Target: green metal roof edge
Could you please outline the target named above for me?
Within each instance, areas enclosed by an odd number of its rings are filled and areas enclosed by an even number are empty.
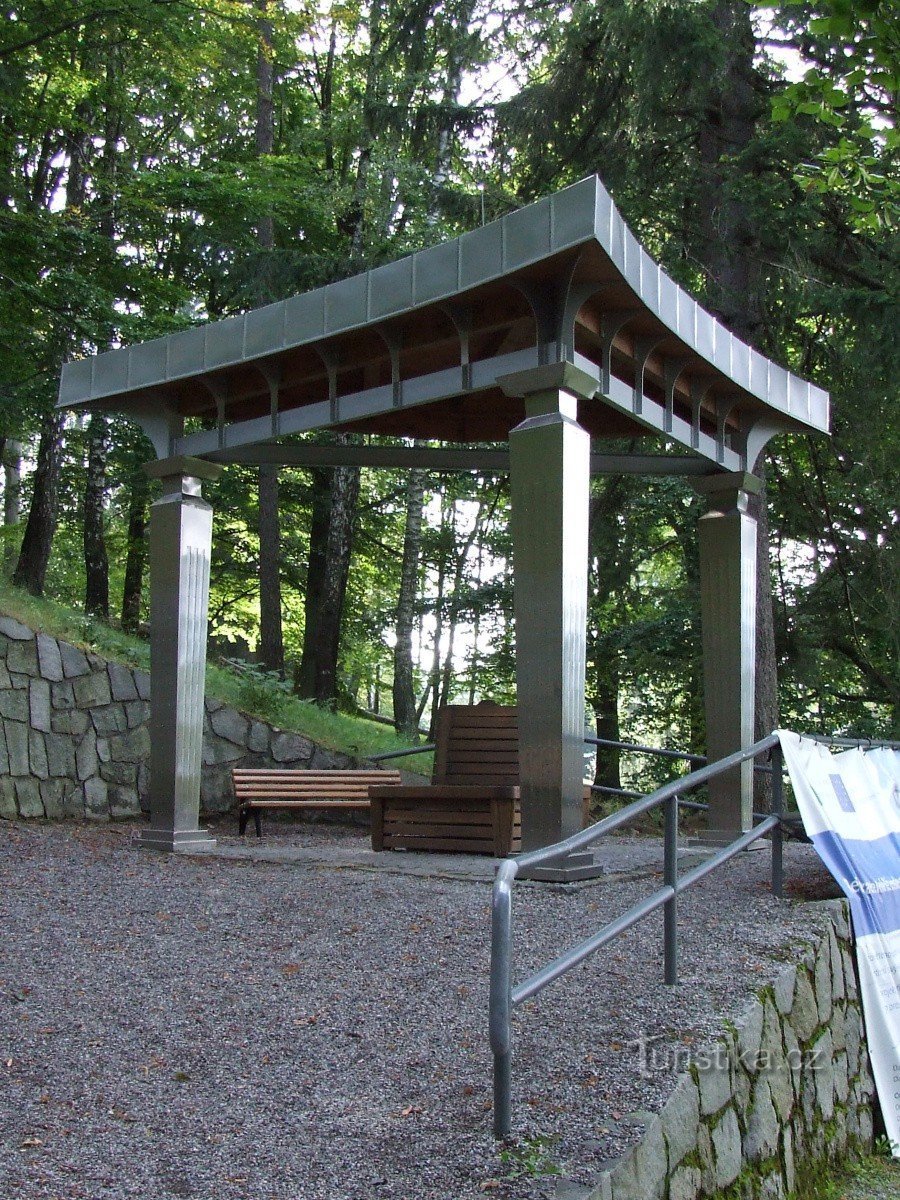
[[[58,406],[79,406],[272,356],[291,348],[314,343],[453,298],[565,251],[595,240],[641,303],[694,353],[730,379],[738,387],[778,411],[816,429],[828,430],[828,393],[774,363],[736,337],[676,284],[643,248],[627,226],[599,178],[592,176],[461,236],[349,278],[240,315],[66,364],[61,374]]]

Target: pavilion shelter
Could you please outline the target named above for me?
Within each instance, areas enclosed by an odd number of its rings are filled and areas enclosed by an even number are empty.
[[[200,488],[228,463],[407,465],[449,470],[508,470],[510,474],[524,849],[553,844],[581,826],[589,481],[593,472],[689,475],[708,503],[699,528],[707,754],[713,760],[753,744],[757,535],[747,498],[761,486],[752,469],[769,438],[782,432],[828,432],[828,395],[743,344],[670,279],[630,233],[599,179],[591,177],[460,237],[285,301],[149,342],[71,362],[62,371],[59,406],[122,413],[144,428],[159,458],[146,469],[163,484],[151,516],[151,820],[142,844],[164,850],[193,849],[209,838],[198,826],[207,609],[212,516]],[[729,840],[751,824],[752,764],[746,763],[710,784],[710,838]],[[591,440],[653,438],[652,452],[612,456],[592,453]],[[311,435],[326,430],[395,437],[396,444],[326,445]]]

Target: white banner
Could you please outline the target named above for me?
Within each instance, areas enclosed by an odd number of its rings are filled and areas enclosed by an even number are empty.
[[[857,957],[869,1052],[877,1091],[894,1157],[900,1158],[900,752],[885,748],[831,752],[825,745],[780,729],[778,734],[805,829],[821,857],[849,899],[857,947]]]

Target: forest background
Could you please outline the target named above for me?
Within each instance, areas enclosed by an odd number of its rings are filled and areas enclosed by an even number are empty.
[[[637,236],[670,274],[743,339],[833,393],[833,438],[779,438],[761,463],[758,726],[899,736],[900,686],[897,160],[900,28],[892,3],[600,0],[561,7],[543,0],[269,0],[26,0],[0,5],[0,438],[3,466],[3,563],[13,584],[140,633],[146,625],[145,533],[152,487],[140,468],[154,453],[133,425],[98,413],[86,420],[53,408],[62,362],[225,316],[332,281],[466,231],[597,171]],[[204,490],[216,510],[209,624],[212,649],[248,658],[318,704],[380,711],[408,737],[446,700],[512,699],[515,686],[507,480],[502,477],[357,470],[231,469]],[[682,481],[620,478],[593,481],[587,698],[601,735],[703,749],[696,524],[701,502]],[[598,783],[620,784],[618,759],[600,756]]]

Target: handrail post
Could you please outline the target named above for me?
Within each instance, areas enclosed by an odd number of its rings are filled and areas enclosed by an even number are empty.
[[[678,871],[677,853],[678,849],[679,800],[677,794],[670,797],[665,803],[664,876],[664,883],[674,889],[672,897],[664,904],[664,977],[666,985],[676,985],[678,978],[678,938],[677,921],[678,897],[677,893]]]
[[[500,862],[492,889],[489,1015],[490,1046],[493,1054],[494,1134],[499,1139],[507,1138],[511,1131],[511,1049],[513,1008],[660,907],[664,908],[665,936],[665,983],[676,984],[678,975],[677,908],[679,891],[691,886],[761,836],[781,831],[775,814],[762,822],[762,828],[748,831],[708,861],[679,878],[677,853],[680,796],[719,774],[777,745],[776,735],[770,735],[751,746],[693,772],[628,805],[624,809],[555,844]],[[665,886],[569,953],[562,956],[517,987],[512,988],[512,888],[518,872],[589,846],[635,817],[665,804]],[[781,795],[778,789],[776,801],[780,815]]]
[[[493,1055],[494,1134],[498,1139],[508,1137],[511,1129],[511,997],[512,881],[515,871],[515,864],[508,860],[499,867],[492,894],[491,964],[490,971],[489,1014],[490,1043]]]
[[[772,831],[772,891],[774,896],[780,899],[784,895],[783,878],[783,825],[782,820],[784,811],[783,800],[783,753],[780,741],[776,741],[771,750],[772,782],[772,814],[778,817],[778,824]]]

